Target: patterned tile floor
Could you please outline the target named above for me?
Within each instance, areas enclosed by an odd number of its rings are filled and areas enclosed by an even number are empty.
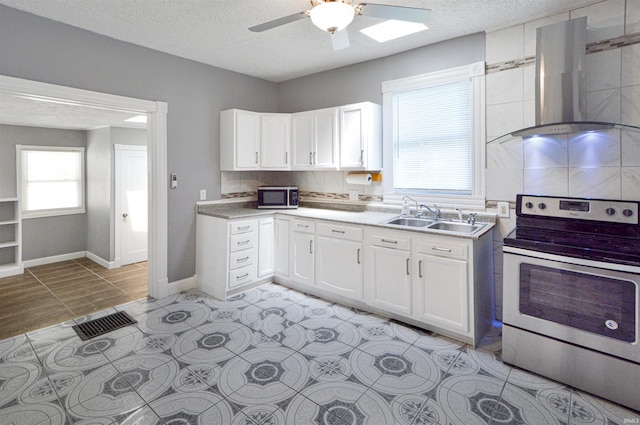
[[[103,425],[112,424],[270,425],[297,424],[351,425],[428,424],[456,425],[491,424],[615,424],[640,423],[640,414],[550,380],[504,365],[500,360],[500,335],[497,329],[475,349],[459,342],[309,296],[270,283],[222,303],[195,290],[153,301],[145,299],[114,307],[132,314],[138,323],[83,343],[72,330],[73,321],[0,341],[0,425],[63,424]],[[116,311],[112,308],[77,321],[89,320]]]

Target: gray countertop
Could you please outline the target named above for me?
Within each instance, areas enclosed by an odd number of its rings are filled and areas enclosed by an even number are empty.
[[[276,210],[270,209],[258,209],[245,202],[225,202],[221,203],[197,204],[197,213],[204,215],[230,220],[268,216],[279,214],[300,218],[327,220],[351,224],[374,226],[396,230],[469,239],[478,239],[488,233],[495,226],[496,214],[477,213],[477,224],[486,224],[479,232],[472,234],[465,234],[439,230],[384,224],[383,222],[398,216],[401,209],[395,207],[373,208],[362,208],[358,211],[354,211],[338,209],[301,207],[297,209]],[[458,221],[457,212],[443,211],[443,215],[446,220]]]

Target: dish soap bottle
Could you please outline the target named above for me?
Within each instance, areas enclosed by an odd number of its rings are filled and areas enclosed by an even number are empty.
[[[402,212],[402,216],[406,217],[410,216],[410,207],[407,199],[405,198],[403,199]]]

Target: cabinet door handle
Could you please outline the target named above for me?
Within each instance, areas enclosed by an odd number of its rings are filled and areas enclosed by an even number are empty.
[[[451,249],[449,248],[443,248],[435,246],[431,249],[435,251],[446,252],[451,252]]]
[[[258,152],[255,152],[255,163],[258,164]]]
[[[392,240],[381,239],[381,242],[385,243],[389,243],[396,244],[399,242]]]
[[[313,254],[313,240],[311,240],[309,241],[310,245],[309,247],[310,253],[311,254]]]
[[[422,275],[422,260],[419,260],[418,265],[419,276],[420,278],[424,277]]]
[[[285,152],[285,164],[288,164],[288,152]]]
[[[361,154],[360,161],[363,166],[364,164],[364,149],[361,149]]]
[[[410,258],[407,258],[406,261],[406,275],[410,275]]]
[[[361,250],[359,247],[357,250],[357,264],[361,264],[360,256]]]
[[[312,165],[313,165],[313,154],[311,151],[309,154],[309,164]]]
[[[334,233],[345,234],[345,231],[338,230],[332,229],[333,234]]]

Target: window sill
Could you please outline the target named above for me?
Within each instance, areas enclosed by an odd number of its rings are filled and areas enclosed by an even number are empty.
[[[53,210],[46,210],[30,212],[22,211],[22,219],[42,218],[67,215],[71,215],[82,214],[86,213],[86,208],[73,208],[75,209]]]

